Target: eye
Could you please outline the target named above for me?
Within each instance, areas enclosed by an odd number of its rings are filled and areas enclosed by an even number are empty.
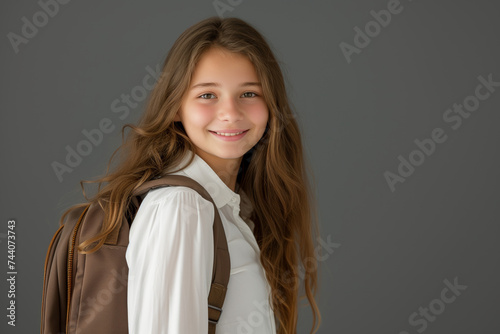
[[[197,97],[204,99],[210,99],[215,98],[215,95],[211,93],[207,93],[203,94]],[[211,97],[206,97],[208,96],[213,96]]]
[[[241,96],[245,97],[256,97],[257,95],[256,93],[252,92],[246,92]],[[250,93],[250,96],[249,95]]]

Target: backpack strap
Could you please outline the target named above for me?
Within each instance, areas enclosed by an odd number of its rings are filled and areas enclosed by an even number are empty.
[[[214,247],[214,256],[212,277],[212,281],[208,299],[209,334],[215,334],[216,325],[221,315],[230,275],[230,258],[228,248],[227,241],[222,223],[217,207],[208,192],[196,181],[188,177],[181,175],[168,175],[163,177],[146,182],[136,189],[133,193],[132,202],[138,207],[139,201],[138,197],[153,189],[170,186],[183,186],[191,188],[195,190],[205,199],[209,201],[214,205],[215,213],[213,229]]]

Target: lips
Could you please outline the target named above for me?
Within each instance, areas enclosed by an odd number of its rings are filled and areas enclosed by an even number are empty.
[[[217,133],[215,132],[222,133],[235,133],[244,132],[248,131],[248,129],[244,130],[246,129],[229,129],[225,130],[215,130],[217,131],[208,130],[211,132]]]
[[[218,133],[225,133],[223,134],[218,134],[217,132],[209,130],[215,137],[221,140],[226,141],[237,141],[244,137],[249,130],[239,130],[241,131],[236,130],[223,130],[229,132],[220,132]],[[228,131],[232,131],[234,132],[230,132]]]
[[[245,134],[250,130],[238,130],[240,131],[232,130],[216,131],[212,131],[210,130],[208,131],[214,134],[214,135],[226,137],[235,137],[240,136]]]

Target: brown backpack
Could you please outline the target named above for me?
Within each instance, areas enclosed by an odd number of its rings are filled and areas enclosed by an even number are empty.
[[[208,297],[209,333],[214,334],[216,326],[221,314],[230,274],[230,261],[227,242],[222,223],[216,206],[208,192],[198,183],[190,178],[180,175],[170,175],[157,179],[148,181],[134,191],[129,210],[129,217],[109,235],[101,248],[96,252],[89,254],[82,254],[77,250],[78,243],[100,232],[105,212],[98,206],[93,204],[78,208],[70,212],[51,240],[46,257],[44,272],[44,281],[41,312],[41,334],[72,333],[84,334],[89,333],[128,333],[127,300],[127,290],[128,270],[125,255],[129,240],[129,225],[138,209],[143,195],[152,189],[169,186],[184,186],[194,189],[205,199],[211,201],[215,208],[215,216],[213,228],[214,246],[214,259],[211,289]]]

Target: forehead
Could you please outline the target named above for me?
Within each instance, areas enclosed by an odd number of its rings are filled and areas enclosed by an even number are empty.
[[[202,54],[193,72],[192,83],[195,84],[200,80],[217,81],[226,81],[227,83],[247,81],[257,81],[258,77],[253,64],[246,55],[232,52],[222,48],[212,47]]]

